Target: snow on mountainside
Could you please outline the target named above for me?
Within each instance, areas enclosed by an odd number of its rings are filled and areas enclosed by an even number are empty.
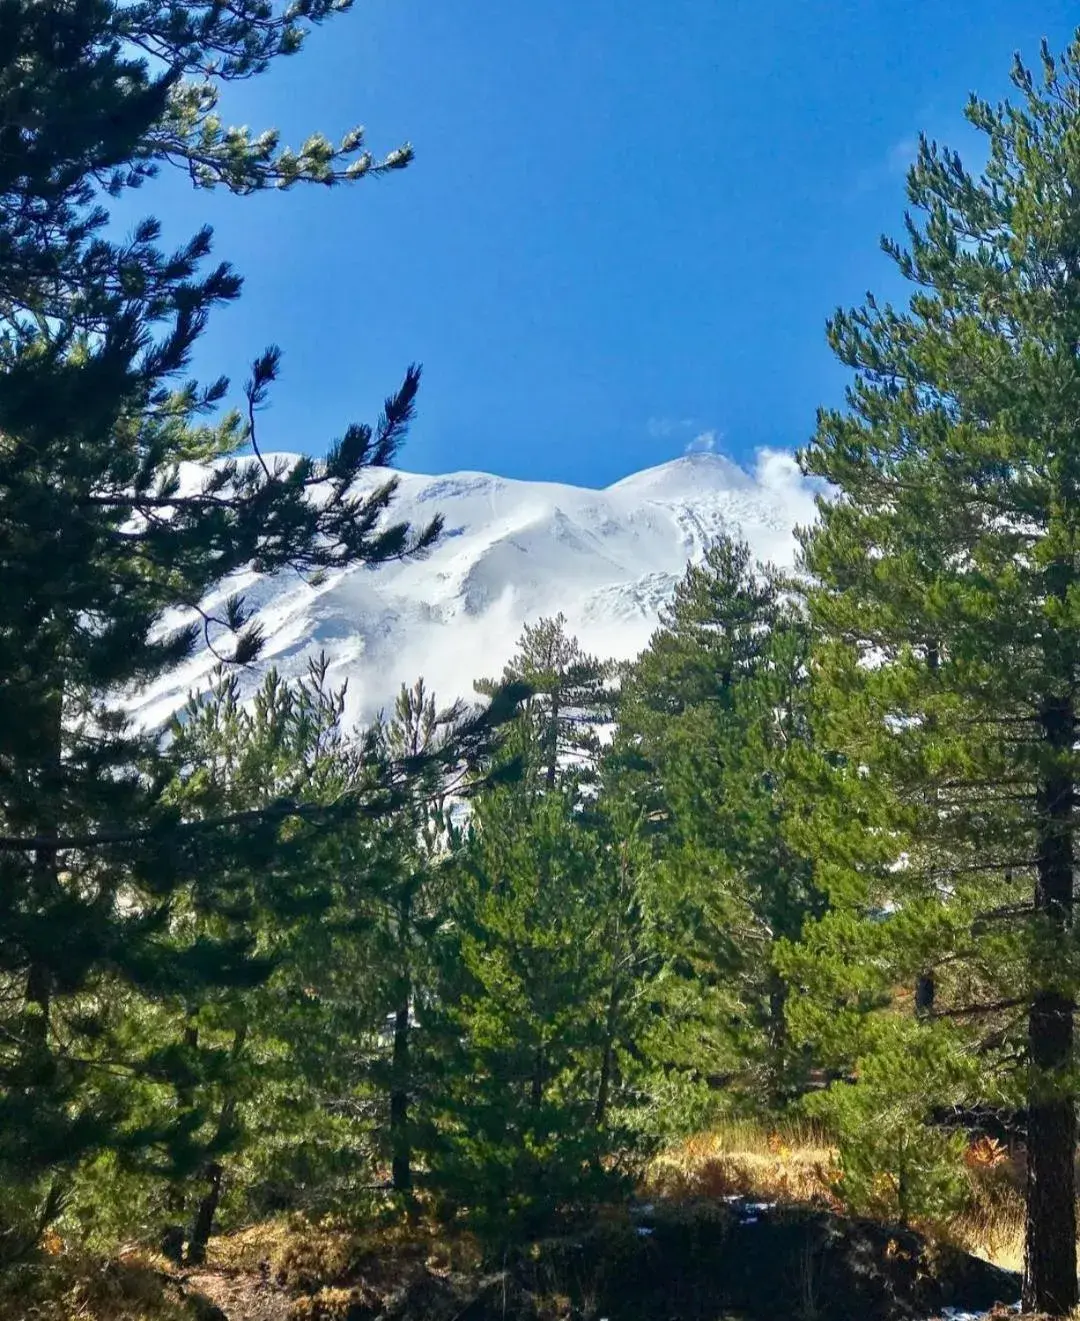
[[[473,472],[434,477],[403,473],[389,518],[423,524],[437,512],[445,516],[445,536],[427,558],[369,569],[362,566],[332,575],[313,588],[293,573],[239,576],[204,604],[212,608],[236,590],[257,608],[267,641],[261,660],[245,674],[250,688],[272,664],[286,675],[305,673],[307,658],[325,650],[335,683],[348,679],[349,716],[365,720],[392,703],[401,685],[422,675],[441,703],[472,695],[473,679],[500,674],[525,623],[562,611],[587,650],[604,657],[631,658],[643,648],[688,561],[699,559],[709,541],[722,531],[740,532],[758,557],[789,565],[794,553],[793,527],[813,521],[813,492],[786,453],[761,452],[753,475],[715,454],[694,454],[633,475],[603,490],[509,480]],[[130,705],[140,722],[158,724],[207,681],[214,657],[203,651],[167,680],[138,695]],[[183,475],[185,485],[198,486],[199,470],[192,465]],[[392,475],[383,470],[364,476],[372,486]]]

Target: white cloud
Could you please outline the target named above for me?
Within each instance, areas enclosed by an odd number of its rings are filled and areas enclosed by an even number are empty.
[[[705,453],[714,453],[722,436],[714,429],[708,429],[698,433],[686,444],[684,452],[688,454]]]
[[[723,433],[712,427],[705,428],[697,418],[650,417],[647,423],[648,434],[655,440],[677,440],[687,437],[683,444],[683,453],[687,455],[717,452],[723,439]]]

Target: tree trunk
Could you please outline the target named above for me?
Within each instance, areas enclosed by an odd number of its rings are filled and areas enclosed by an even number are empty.
[[[608,1105],[614,1062],[614,1044],[616,1023],[618,1019],[620,991],[618,980],[614,980],[611,990],[606,1018],[600,1074],[594,1111],[594,1123],[598,1128],[604,1122]]]
[[[63,689],[59,685],[45,697],[43,713],[47,720],[48,751],[41,767],[40,793],[41,813],[38,823],[38,836],[47,839],[58,835],[58,810],[62,776],[63,736]],[[32,956],[27,972],[25,987],[26,1004],[35,1006],[38,1012],[29,1019],[28,1041],[43,1048],[48,1036],[52,997],[53,977],[52,969],[47,961],[39,956]],[[32,877],[34,900],[40,912],[45,912],[55,900],[59,886],[57,849],[46,845],[35,850]]]
[[[594,1124],[598,1127],[605,1121],[614,1064],[614,1047],[621,1001],[622,986],[621,969],[623,957],[623,937],[622,908],[627,882],[627,865],[624,851],[620,859],[619,871],[620,887],[616,900],[615,928],[611,940],[613,969],[605,1021],[600,1075],[594,1112]]]
[[[29,1038],[36,1043],[43,1044],[47,1038],[52,994],[52,981],[50,969],[42,961],[34,959],[31,963],[27,975],[25,991],[26,1004],[35,1006],[38,1012],[29,1022]],[[40,870],[46,870],[49,866],[42,867],[40,861],[43,850],[38,850],[39,861],[35,866],[35,883],[38,879]]]
[[[557,781],[560,707],[559,692],[557,686],[552,693],[552,705],[548,738],[547,761],[545,780],[546,789],[550,791],[554,789]]]
[[[539,1108],[543,1101],[545,1077],[545,1053],[542,1045],[536,1048],[534,1056],[534,1067],[531,1082],[531,1102],[534,1107]]]
[[[936,987],[934,975],[931,971],[925,971],[916,978],[914,1002],[916,1016],[920,1018],[928,1017],[934,1006]]]
[[[188,1265],[199,1265],[205,1261],[207,1246],[211,1235],[224,1181],[224,1167],[218,1160],[212,1160],[204,1168],[204,1175],[208,1182],[207,1189],[197,1208],[189,1238],[186,1259]],[[222,1105],[212,1147],[220,1147],[229,1131],[236,1114],[237,1100],[235,1094],[226,1098]],[[248,1028],[245,1022],[235,1030],[231,1056],[234,1065],[238,1062],[245,1046]]]
[[[1032,1075],[1028,1098],[1027,1173],[1023,1310],[1067,1315],[1078,1303],[1076,1248],[1075,1169],[1076,1118],[1075,1101],[1066,1079],[1073,1058],[1073,999],[1045,985],[1045,974],[1036,968],[1036,985],[1029,1014],[1028,1039]],[[1045,919],[1052,937],[1063,942],[1072,924],[1073,893],[1072,778],[1062,765],[1075,739],[1075,717],[1070,697],[1048,700],[1039,717],[1047,745],[1061,758],[1046,776],[1039,795],[1039,843],[1035,897],[1035,912]]]
[[[208,1189],[198,1206],[194,1219],[187,1252],[187,1265],[200,1265],[205,1262],[207,1246],[212,1232],[215,1217],[220,1200],[224,1175],[223,1166],[217,1161],[208,1166],[206,1171],[209,1181]]]
[[[392,1159],[392,1185],[395,1191],[408,1191],[411,1187],[411,1145],[409,1132],[409,999],[407,992],[396,1010],[394,1027],[390,1105],[390,1132]]]
[[[786,1082],[787,1029],[786,1017],[787,986],[774,967],[769,974],[768,1011],[768,1031],[772,1102],[774,1108],[780,1110],[788,1100]]]
[[[916,979],[914,998],[915,1014],[917,1018],[927,1018],[933,1010],[936,992],[936,985],[933,970],[925,969]],[[938,676],[940,665],[940,644],[935,640],[927,646],[927,665],[932,676]],[[935,729],[937,722],[932,712],[926,716],[927,729]],[[938,806],[938,795],[934,789],[931,799],[934,806]]]
[[[163,1206],[171,1220],[161,1228],[160,1247],[161,1253],[178,1265],[183,1263],[186,1234],[182,1223],[186,1219],[187,1193],[183,1179],[175,1176],[169,1181],[163,1196]],[[195,1020],[196,1010],[190,1003],[186,1009],[186,1019],[183,1035],[184,1047],[194,1052],[199,1046],[199,1029]],[[176,1102],[178,1110],[182,1113],[191,1111],[195,1104],[194,1087],[189,1074],[187,1079],[178,1083],[176,1087]]]

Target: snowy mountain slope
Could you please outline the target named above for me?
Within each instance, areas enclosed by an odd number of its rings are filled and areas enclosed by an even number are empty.
[[[441,702],[471,695],[474,678],[499,675],[525,623],[562,611],[589,652],[627,659],[644,647],[677,580],[720,531],[740,531],[760,558],[790,565],[794,551],[792,528],[813,520],[813,492],[788,455],[763,451],[752,474],[713,454],[691,455],[633,475],[604,490],[506,480],[485,474],[461,473],[438,477],[402,473],[390,517],[420,524],[441,512],[447,529],[441,542],[424,560],[340,572],[312,588],[294,574],[240,576],[205,604],[211,607],[235,590],[255,606],[267,640],[262,659],[246,673],[245,684],[252,687],[271,664],[286,674],[304,674],[308,657],[326,651],[335,683],[348,678],[349,716],[365,720],[392,702],[401,684],[422,676]],[[214,659],[203,651],[179,672],[133,699],[131,708],[141,722],[159,723],[207,681]],[[365,478],[373,485],[388,478],[384,470]],[[185,484],[197,485],[199,471],[184,473]]]

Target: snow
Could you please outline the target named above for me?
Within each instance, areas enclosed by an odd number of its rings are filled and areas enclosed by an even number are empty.
[[[272,664],[287,676],[304,674],[308,657],[326,651],[334,684],[348,680],[347,717],[363,721],[392,704],[401,685],[423,677],[440,702],[472,697],[474,679],[499,676],[526,623],[562,611],[586,650],[606,658],[629,659],[642,650],[688,561],[699,561],[710,541],[724,531],[742,535],[759,558],[790,567],[795,559],[794,527],[813,522],[815,485],[801,477],[789,453],[761,451],[751,472],[716,454],[695,454],[640,472],[601,490],[551,483],[516,481],[471,471],[437,476],[378,470],[367,472],[362,483],[369,490],[396,476],[401,484],[387,517],[421,525],[440,512],[446,521],[443,539],[424,559],[337,572],[313,588],[292,572],[263,577],[249,572],[223,585],[204,605],[212,607],[237,590],[255,607],[267,641],[261,659],[242,676],[249,692]],[[159,724],[208,681],[215,658],[202,650],[176,673],[132,697],[128,705],[141,724]],[[197,490],[204,473],[192,463],[181,473],[182,489]]]
[[[946,1307],[940,1315],[940,1321],[986,1321],[986,1313],[974,1313],[960,1310],[955,1308]],[[1019,1312],[1020,1308],[1020,1302],[1011,1305],[1011,1310]]]
[[[754,1201],[748,1200],[741,1194],[725,1195],[721,1200],[731,1206],[738,1217],[738,1223],[743,1226],[757,1224],[764,1214],[776,1206],[776,1201]]]

